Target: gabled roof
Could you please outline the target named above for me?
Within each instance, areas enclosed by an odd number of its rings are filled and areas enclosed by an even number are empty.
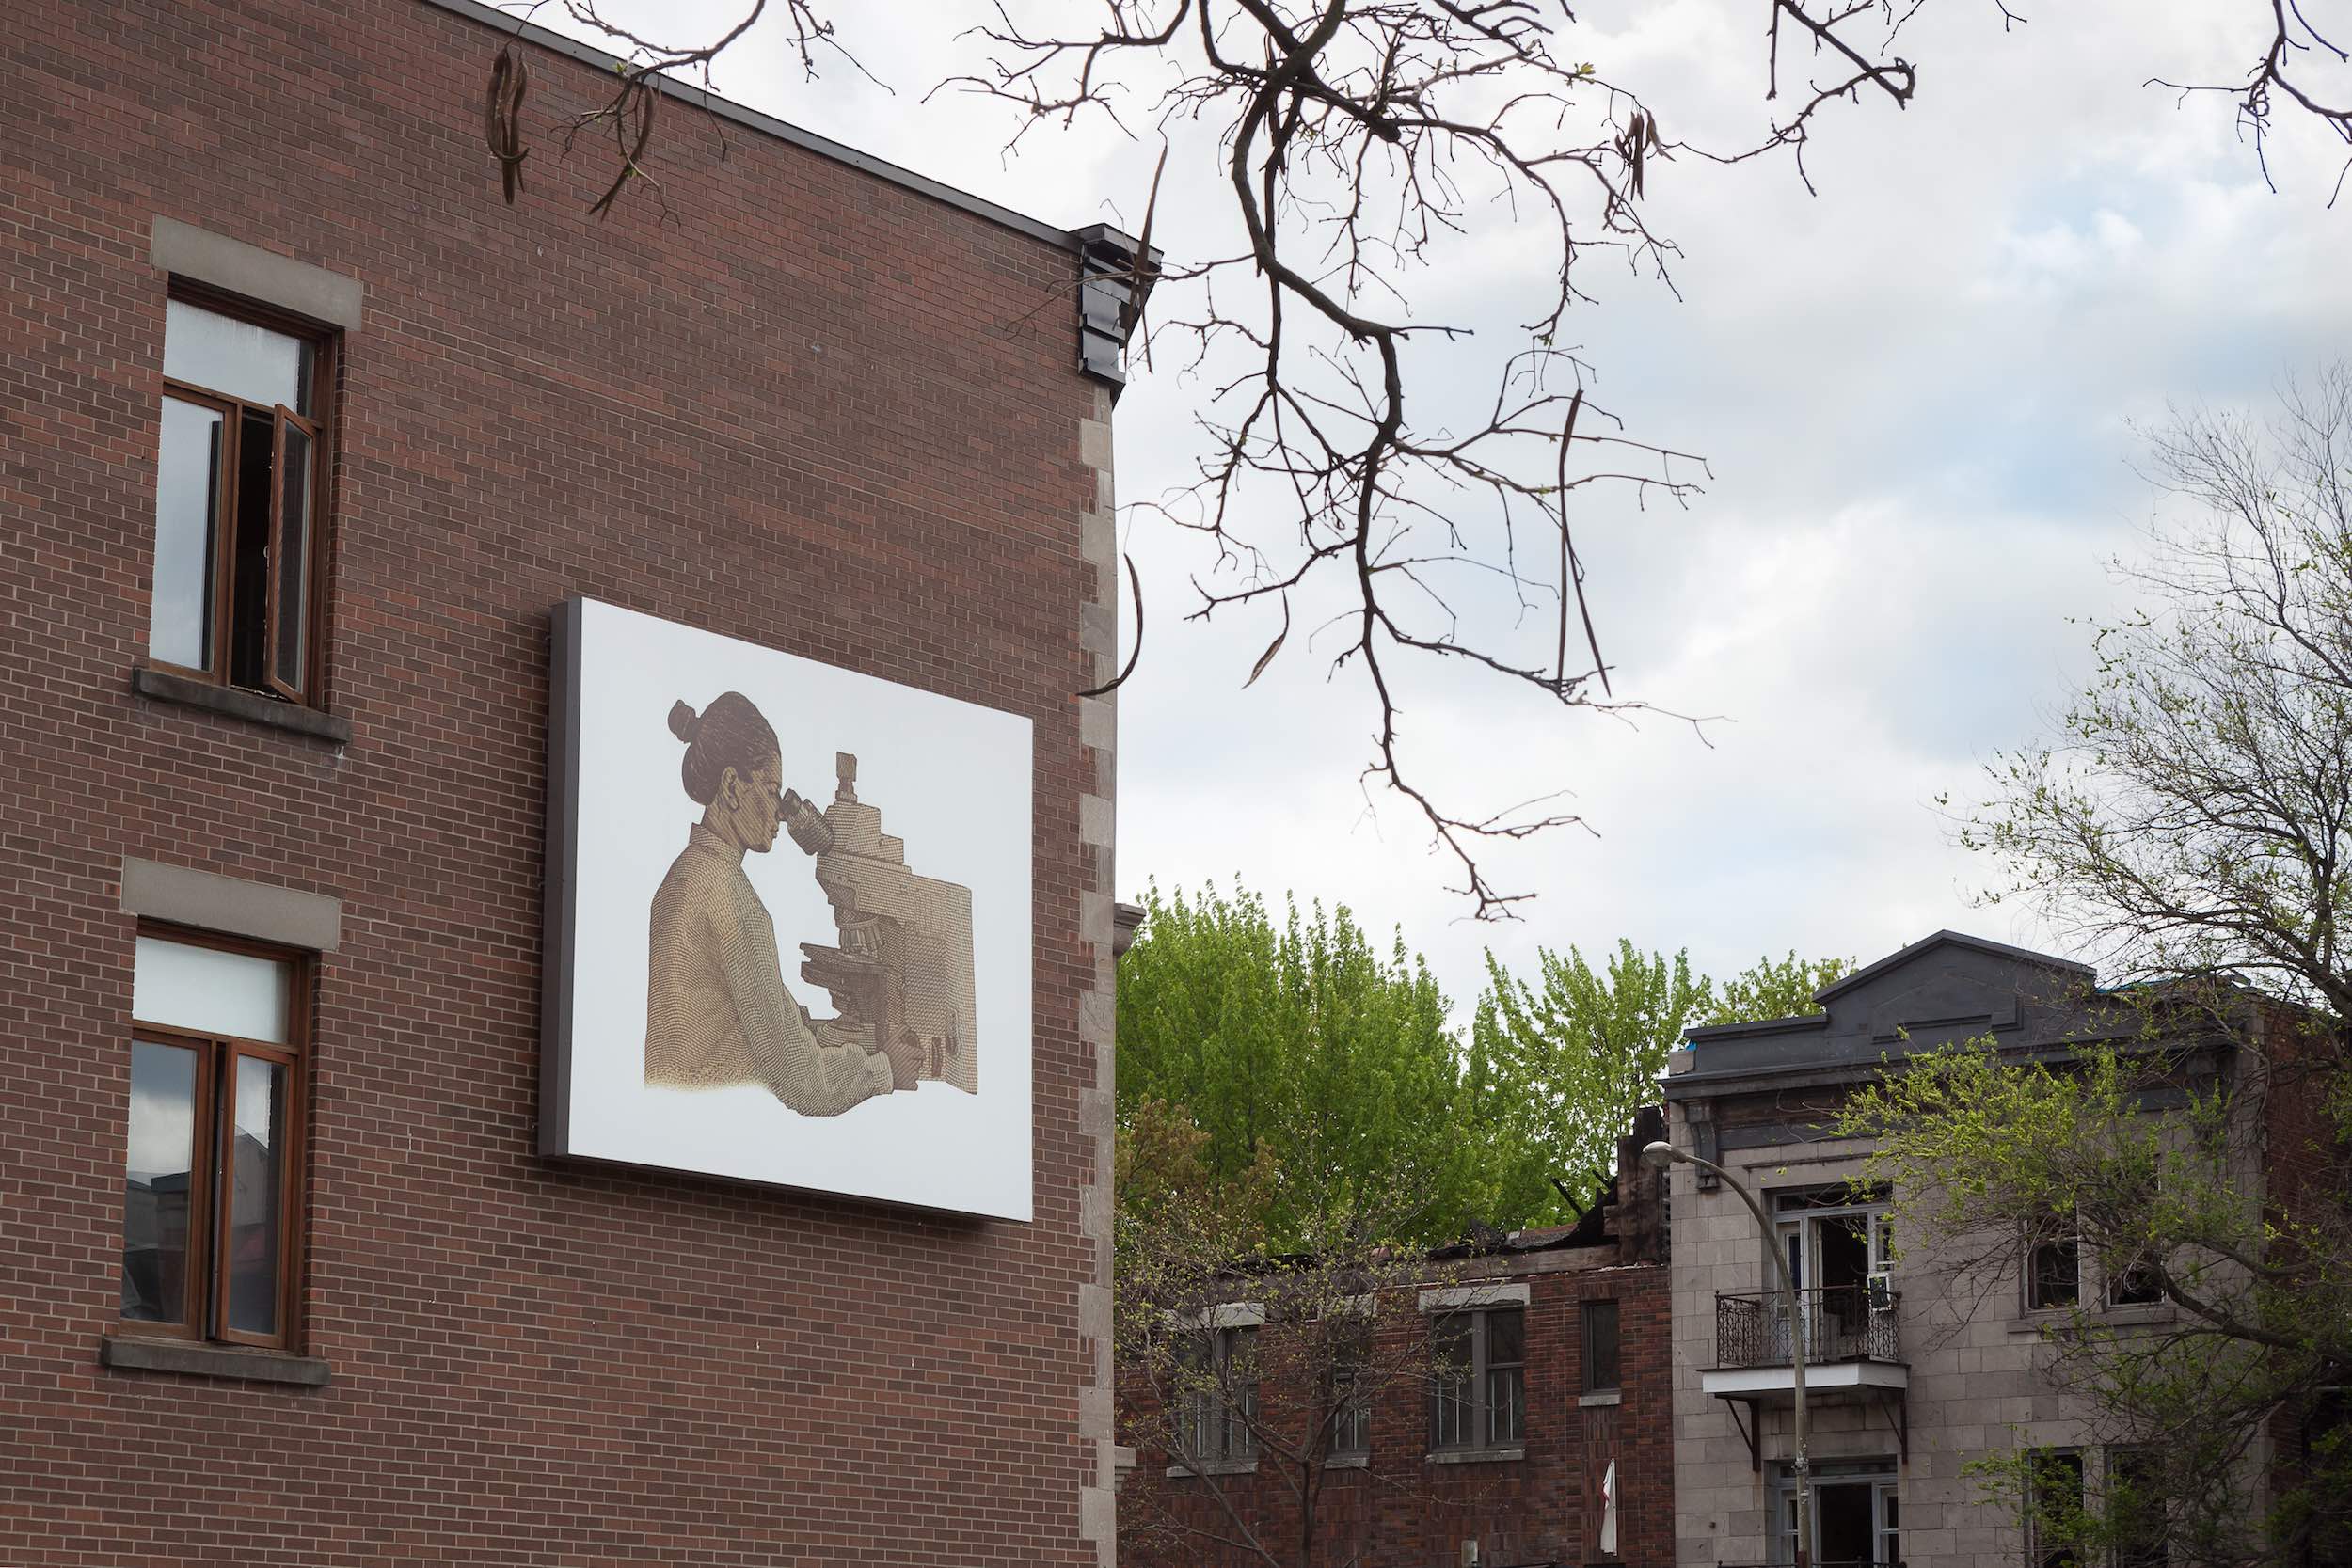
[[[2086,1022],[2082,1003],[2096,982],[2093,969],[2071,959],[1944,929],[1877,960],[1815,993],[1822,1011],[1795,1018],[1692,1029],[1684,1034],[1691,1050],[1669,1075],[1662,1091],[1668,1101],[1684,1101],[1725,1092],[1725,1085],[1788,1088],[1849,1082],[1878,1073],[1889,1061],[1961,1038],[1998,1037],[2006,1047],[2054,1049],[2077,1037]]]
[[[1816,1000],[1825,1005],[1835,998],[1943,946],[1957,946],[2048,969],[2079,974],[2087,979],[2095,978],[2095,969],[2079,962],[1945,928],[1860,969],[1816,992]]]

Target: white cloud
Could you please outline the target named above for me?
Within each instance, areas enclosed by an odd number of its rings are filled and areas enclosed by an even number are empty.
[[[1272,614],[1184,626],[1196,542],[1142,527],[1132,535],[1151,599],[1152,643],[1122,702],[1120,877],[1124,888],[1230,877],[1351,904],[1375,928],[1401,922],[1460,1000],[1475,993],[1483,943],[1523,960],[1536,942],[1597,947],[1623,933],[1726,971],[1769,949],[1874,956],[1945,924],[2030,942],[2029,920],[1966,902],[1979,873],[1945,840],[1931,800],[1972,788],[1986,753],[2028,736],[2080,667],[2082,630],[2065,619],[2115,607],[2105,565],[2150,509],[2127,426],[2175,401],[2259,402],[2276,378],[2352,336],[2345,223],[2324,205],[2342,149],[2296,135],[2272,144],[2273,196],[2218,98],[2184,101],[2140,85],[2152,76],[2236,79],[2259,51],[2263,7],[2197,0],[2044,0],[2006,35],[1984,6],[1932,6],[1904,37],[1922,86],[1908,113],[1872,103],[1825,111],[1807,164],[1822,194],[1809,198],[1784,164],[1722,168],[1685,156],[1653,173],[1650,220],[1682,244],[1681,304],[1646,280],[1589,266],[1601,303],[1568,323],[1602,372],[1602,394],[1646,436],[1708,453],[1717,480],[1689,515],[1599,501],[1579,521],[1603,635],[1625,689],[1688,711],[1726,714],[1710,751],[1675,725],[1563,714],[1471,680],[1406,678],[1414,762],[1469,811],[1565,785],[1601,836],[1567,832],[1492,856],[1499,881],[1542,892],[1524,927],[1470,927],[1407,806],[1389,797],[1369,818],[1357,780],[1373,718],[1356,675],[1330,680],[1299,634],[1258,689],[1238,690]],[[952,39],[970,8],[935,0],[884,40],[898,99],[837,83],[804,91],[770,41],[720,78],[743,101],[1052,221],[1134,220],[1157,144],[1039,132],[1006,164],[1002,109],[952,94],[916,102],[969,51]],[[1670,133],[1729,147],[1764,122],[1756,10],[1734,0],[1593,0],[1565,51],[1657,97]],[[1502,326],[1546,281],[1534,233],[1489,221],[1432,277],[1417,315]],[[1120,407],[1120,485],[1132,500],[1183,483],[1193,387],[1166,372],[1137,381]],[[1224,230],[1214,171],[1178,151],[1155,236],[1182,256],[1214,247]],[[882,8],[850,19],[870,57]]]

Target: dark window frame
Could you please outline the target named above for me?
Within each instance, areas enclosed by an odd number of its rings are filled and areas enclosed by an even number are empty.
[[[286,1043],[280,1044],[132,1019],[131,1041],[191,1050],[196,1054],[188,1256],[183,1267],[185,1312],[181,1322],[167,1323],[117,1316],[108,1331],[115,1335],[227,1344],[292,1353],[301,1340],[301,1275],[306,1253],[312,955],[268,943],[158,922],[140,921],[137,936],[178,944],[253,957],[288,965]],[[234,1181],[235,1065],[245,1056],[270,1062],[285,1069],[281,1098],[284,1144],[278,1160],[278,1233],[276,1333],[261,1334],[230,1327],[228,1228],[234,1216],[224,1197]]]
[[[1371,1442],[1372,1408],[1371,1390],[1365,1386],[1371,1374],[1373,1324],[1360,1319],[1352,1326],[1361,1332],[1351,1332],[1347,1325],[1332,1331],[1329,1385],[1327,1396],[1331,1433],[1327,1454],[1334,1459],[1369,1456]]]
[[[310,347],[310,412],[254,403],[232,394],[163,375],[161,396],[218,412],[223,420],[207,578],[212,610],[208,650],[211,668],[195,668],[145,652],[150,666],[214,686],[262,692],[313,709],[325,707],[326,626],[331,562],[333,473],[336,467],[342,332],[333,326],[174,276],[167,298],[298,340]],[[269,561],[262,595],[262,685],[234,679],[236,531],[244,428],[248,416],[271,421],[272,435]],[[279,565],[282,559],[284,443],[289,423],[310,439],[303,562],[305,575],[300,679],[294,683],[282,680],[278,653],[281,631]],[[164,479],[158,451],[158,507]],[[151,575],[150,595],[160,589]]]
[[[2108,1445],[2103,1455],[2102,1510],[2115,1541],[2108,1568],[2162,1568],[2170,1559],[2160,1513],[2154,1519],[2123,1517],[2122,1506],[2126,1490],[2138,1499],[2161,1491],[2164,1455],[2156,1446],[2145,1444]]]
[[[1621,1308],[1617,1298],[1597,1298],[1582,1302],[1580,1307],[1581,1389],[1587,1393],[1620,1392],[1623,1386],[1621,1354]],[[1605,1320],[1607,1326],[1604,1354],[1598,1324]]]
[[[2069,1448],[2051,1448],[2035,1450],[2035,1461],[2027,1492],[2029,1513],[2027,1524],[2026,1562],[2028,1568],[2081,1568],[2081,1560],[2074,1545],[2043,1542],[2041,1516],[2046,1506],[2047,1479],[2056,1470],[2070,1476],[2065,1500],[2074,1514],[2080,1515],[2089,1505],[2089,1468],[2084,1450]]]
[[[1193,1452],[1175,1456],[1181,1464],[1254,1464],[1258,1455],[1253,1424],[1258,1405],[1258,1379],[1246,1357],[1254,1356],[1255,1338],[1260,1326],[1254,1323],[1219,1323],[1212,1322],[1193,1330],[1189,1364],[1208,1373],[1208,1385],[1181,1391],[1180,1437]],[[1248,1376],[1233,1372],[1235,1359],[1243,1358]]]
[[[1441,1365],[1434,1380],[1429,1438],[1431,1452],[1475,1452],[1521,1447],[1525,1439],[1526,1310],[1523,1302],[1502,1302],[1485,1306],[1440,1309],[1430,1328]],[[1507,1315],[1518,1321],[1518,1355],[1504,1361],[1489,1354],[1495,1320]],[[1444,1340],[1458,1328],[1465,1338],[1469,1353],[1464,1365],[1454,1370],[1445,1362]],[[1504,1411],[1493,1395],[1496,1376],[1516,1374],[1516,1393]],[[1507,1415],[1512,1430],[1502,1431],[1497,1418]]]

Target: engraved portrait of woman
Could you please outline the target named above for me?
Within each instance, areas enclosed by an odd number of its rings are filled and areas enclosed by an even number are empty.
[[[669,729],[686,747],[680,779],[689,799],[705,809],[651,900],[644,1082],[650,1085],[701,1089],[745,1084],[766,1085],[787,1109],[824,1117],[847,1111],[868,1098],[914,1085],[913,1066],[853,1043],[829,1043],[785,985],[773,923],[743,868],[746,853],[767,853],[788,820],[798,840],[803,832],[823,834],[824,822],[796,793],[783,788],[781,749],[772,727],[750,699],[729,690],[697,712],[681,700],[669,710]]]

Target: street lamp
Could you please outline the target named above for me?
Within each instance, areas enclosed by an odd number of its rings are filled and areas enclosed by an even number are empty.
[[[1813,1532],[1807,1444],[1804,1325],[1800,1318],[1797,1289],[1769,1216],[1748,1186],[1721,1166],[1660,1140],[1645,1147],[1640,1156],[1645,1165],[1661,1172],[1677,1161],[1712,1172],[1740,1196],[1757,1222],[1767,1255],[1772,1259],[1786,1296],[1792,1373],[1796,1522],[1795,1568],[1810,1568]]]

